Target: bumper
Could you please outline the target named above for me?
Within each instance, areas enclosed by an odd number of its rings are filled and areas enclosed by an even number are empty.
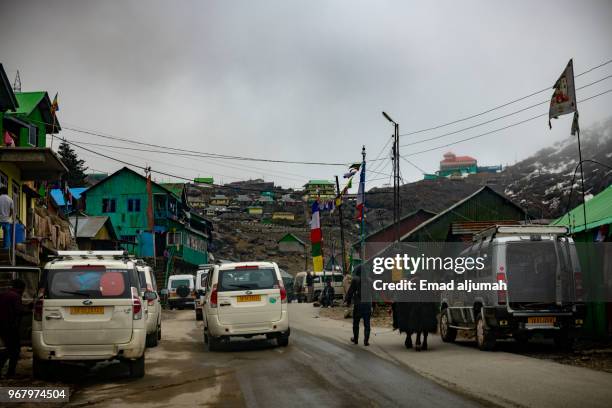
[[[220,323],[217,315],[210,316],[207,320],[207,332],[211,335],[217,337],[244,337],[248,336],[277,334],[278,335],[289,335],[289,326],[288,313],[283,311],[280,320],[260,323],[237,324],[225,325]]]
[[[195,303],[195,299],[191,298],[169,298],[168,301],[168,305],[171,307],[186,307],[184,306],[194,307]]]
[[[584,314],[582,310],[562,312],[535,312],[528,311],[522,312],[516,311],[510,312],[504,308],[487,308],[485,311],[485,317],[488,327],[494,330],[499,334],[534,333],[551,334],[562,331],[570,334],[577,334],[581,330],[584,323]],[[545,322],[537,320],[542,318],[549,320]]]
[[[44,342],[42,331],[32,331],[32,343],[33,355],[37,358],[44,360],[67,361],[100,361],[120,358],[133,359],[141,357],[144,353],[145,347],[146,329],[134,329],[131,341],[127,343],[117,344],[85,345],[49,345]]]

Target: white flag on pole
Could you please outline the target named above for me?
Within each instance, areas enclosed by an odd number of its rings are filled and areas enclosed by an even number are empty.
[[[550,120],[566,114],[572,113],[577,111],[573,67],[573,60],[570,59],[565,69],[553,87],[554,91],[550,101],[549,118],[549,127],[552,128]]]

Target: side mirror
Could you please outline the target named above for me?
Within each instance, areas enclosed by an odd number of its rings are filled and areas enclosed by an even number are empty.
[[[144,299],[148,301],[152,301],[158,298],[156,292],[152,291],[145,291],[144,295]]]

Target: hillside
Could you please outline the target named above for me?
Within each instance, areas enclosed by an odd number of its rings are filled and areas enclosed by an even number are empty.
[[[540,150],[530,157],[506,168],[502,172],[491,176],[475,175],[458,180],[443,179],[433,180],[422,180],[401,186],[402,215],[420,208],[439,212],[472,193],[485,184],[506,195],[526,210],[534,218],[556,218],[580,203],[580,172],[577,172],[570,205],[568,201],[574,171],[578,163],[578,150],[576,137],[572,136],[550,147]],[[591,159],[612,167],[612,117],[604,122],[583,130],[581,136],[583,160]],[[390,188],[374,188],[368,192],[368,223],[370,227],[377,227],[392,220],[392,197]],[[584,166],[585,180],[585,191],[590,195],[597,194],[612,183],[612,170],[597,164],[586,162]]]

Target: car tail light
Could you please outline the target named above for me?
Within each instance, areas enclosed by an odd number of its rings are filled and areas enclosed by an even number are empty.
[[[507,301],[507,291],[505,290],[499,290],[497,291],[498,299],[498,303],[501,304],[505,304]],[[498,272],[496,278],[497,282],[499,283],[501,282],[506,283],[506,274],[503,272]],[[503,271],[503,267],[499,267],[501,268],[499,269]]]
[[[153,291],[153,289],[152,285],[148,284],[147,285],[147,291]],[[149,306],[154,305],[155,301],[153,300],[148,300],[147,302]]]
[[[42,321],[44,297],[44,289],[40,289],[38,293],[37,299],[34,305],[33,311],[34,313],[32,318],[36,321]]]
[[[210,306],[214,308],[216,308],[218,304],[218,297],[217,284],[214,284],[212,288],[212,290],[210,298]]]
[[[287,292],[282,281],[279,281],[278,284],[280,291],[281,302],[283,303],[287,303]]]
[[[574,279],[575,291],[576,301],[580,301],[580,303],[583,299],[583,291],[582,280],[582,276],[581,272],[575,272],[574,275]]]
[[[133,320],[138,320],[142,319],[142,304],[138,291],[135,287],[132,287],[132,304]]]

